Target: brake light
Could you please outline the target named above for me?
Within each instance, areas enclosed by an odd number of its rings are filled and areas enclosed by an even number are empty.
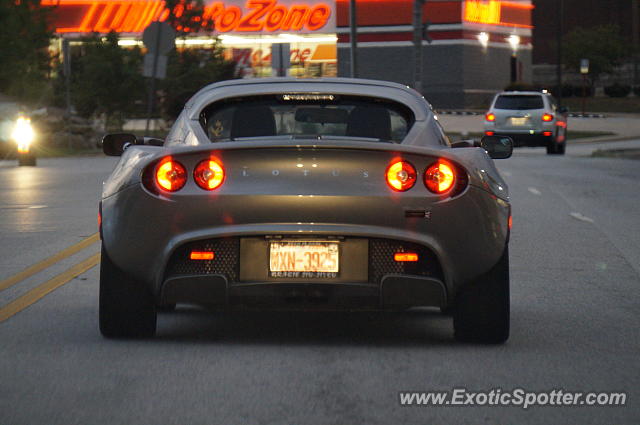
[[[433,193],[440,194],[448,191],[454,186],[455,180],[455,176],[454,167],[443,160],[439,160],[427,168],[424,175],[424,181],[427,188]]]
[[[160,162],[156,169],[155,177],[157,185],[162,189],[166,191],[173,192],[182,188],[186,184],[187,178],[186,168],[180,163],[174,160],[170,157],[167,157]]]
[[[485,117],[486,121],[490,121],[491,122],[495,121],[496,117],[495,114],[491,113],[487,113]]]
[[[544,114],[542,117],[542,121],[547,122],[549,122],[553,120],[554,116],[550,114]]]
[[[191,251],[190,255],[190,259],[193,260],[213,260],[215,257],[215,253],[211,251]]]
[[[224,169],[218,160],[211,158],[211,159],[202,161],[197,165],[194,171],[194,178],[198,186],[206,190],[213,190],[221,186],[225,177]]]
[[[492,136],[496,133],[492,131],[485,131],[485,135],[488,136]]]
[[[415,168],[411,163],[401,160],[393,163],[387,168],[386,175],[386,179],[389,186],[396,191],[406,191],[413,187],[417,178],[417,173]]]
[[[418,254],[417,253],[407,252],[399,252],[394,254],[394,260],[397,262],[417,262],[419,258]]]
[[[98,230],[100,237],[101,241],[102,239],[102,202],[99,202],[99,205],[97,218]]]
[[[552,132],[550,131],[544,131],[543,134],[543,136],[547,136],[548,137],[552,135]]]

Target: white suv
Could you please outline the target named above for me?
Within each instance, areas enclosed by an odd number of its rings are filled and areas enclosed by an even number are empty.
[[[567,126],[567,108],[558,108],[556,101],[550,94],[542,92],[524,91],[499,92],[494,98],[490,108],[485,116],[484,127],[486,135],[504,135],[512,138],[515,146],[546,146],[548,154],[564,154],[566,146]]]

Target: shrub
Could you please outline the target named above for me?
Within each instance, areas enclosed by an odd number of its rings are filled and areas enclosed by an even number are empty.
[[[618,98],[627,97],[631,91],[631,87],[627,85],[624,85],[617,83],[614,84],[606,87],[605,86],[604,91],[607,96],[612,97]]]
[[[561,88],[561,92],[562,98],[567,98],[573,96],[574,94],[575,87],[569,84],[562,84]],[[557,98],[558,96],[559,98],[557,87],[553,87],[551,90],[552,95]]]
[[[593,95],[593,88],[591,85],[587,84],[587,85],[583,87],[582,85],[577,85],[573,87],[573,95],[576,97],[592,97]]]
[[[539,86],[524,82],[514,82],[505,87],[504,91],[541,91],[541,88]]]

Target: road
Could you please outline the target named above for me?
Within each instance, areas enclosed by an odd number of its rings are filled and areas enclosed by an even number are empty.
[[[17,312],[0,323],[0,424],[257,424],[474,424],[519,423],[634,424],[640,417],[640,341],[637,336],[640,320],[640,162],[628,160],[584,157],[585,145],[564,157],[548,157],[539,149],[519,149],[512,159],[497,162],[511,189],[514,223],[511,243],[512,331],[509,343],[495,347],[454,342],[451,319],[430,310],[393,314],[216,313],[186,306],[159,316],[158,336],[151,340],[103,340],[97,326],[98,267],[92,268],[45,295],[38,286],[62,275],[54,284],[71,277],[64,271],[97,253],[100,247],[89,239],[88,246],[0,292],[0,317],[17,299],[27,299]],[[116,163],[109,157],[41,159],[37,168],[18,168],[12,162],[0,161],[0,282],[96,233],[96,211],[101,182]],[[458,386],[473,391],[522,388],[528,391],[627,392],[627,406],[597,407],[455,407],[449,406],[401,407],[399,391],[449,391]],[[34,292],[43,297],[27,307]]]

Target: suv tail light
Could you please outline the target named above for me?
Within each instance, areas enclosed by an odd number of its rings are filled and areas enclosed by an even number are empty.
[[[495,114],[491,113],[487,113],[485,117],[486,121],[490,121],[491,122],[495,121],[496,117]]]
[[[155,182],[160,189],[171,192],[174,192],[182,188],[186,184],[187,178],[186,168],[179,162],[174,160],[170,157],[166,157],[160,162],[158,164],[155,171]]]
[[[424,182],[428,190],[434,193],[439,194],[445,193],[455,186],[456,176],[455,167],[451,164],[441,159],[427,168],[424,175]]]
[[[547,122],[551,122],[553,120],[554,116],[550,114],[544,114],[542,117],[542,121]]]
[[[417,174],[415,167],[410,162],[399,160],[390,165],[387,169],[386,174],[386,180],[389,187],[395,191],[403,192],[412,188],[416,182]]]
[[[199,162],[194,171],[194,179],[198,186],[206,190],[213,190],[221,186],[224,181],[225,177],[224,169],[219,161],[213,158]]]

